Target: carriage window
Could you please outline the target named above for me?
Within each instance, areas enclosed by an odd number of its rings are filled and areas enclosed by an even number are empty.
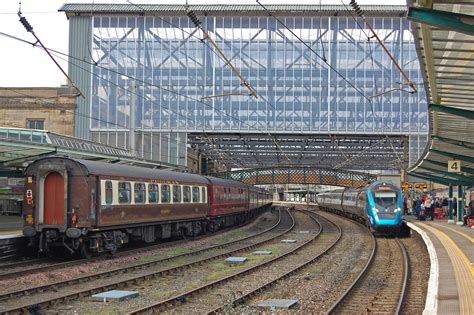
[[[149,203],[157,203],[158,201],[158,185],[156,184],[149,184],[148,189],[148,199]]]
[[[200,201],[199,187],[192,187],[192,201],[196,203],[199,203]]]
[[[175,185],[173,185],[173,203],[180,203],[181,201],[181,186]]]
[[[162,185],[161,188],[161,202],[164,203],[169,203],[170,201],[170,186],[168,185]]]
[[[202,202],[205,203],[207,203],[207,198],[206,189],[205,187],[201,187]]]
[[[144,183],[135,183],[134,186],[134,202],[137,203],[144,203],[146,198],[146,188]]]
[[[130,203],[131,199],[131,187],[130,183],[126,182],[120,182],[118,183],[119,203],[123,204],[124,203]]]
[[[106,204],[112,204],[113,200],[113,189],[112,182],[110,181],[106,181],[105,184],[105,200]]]
[[[183,202],[191,202],[191,190],[190,186],[183,186]]]

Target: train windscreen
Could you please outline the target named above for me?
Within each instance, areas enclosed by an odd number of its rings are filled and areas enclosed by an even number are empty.
[[[392,191],[375,191],[374,194],[374,201],[377,206],[384,208],[394,207],[396,205],[397,201],[397,193]]]

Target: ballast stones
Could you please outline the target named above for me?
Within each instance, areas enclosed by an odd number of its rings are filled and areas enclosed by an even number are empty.
[[[98,301],[102,301],[106,302],[108,300],[121,301],[126,299],[138,297],[139,295],[140,294],[136,291],[113,290],[112,290],[93,295],[92,296],[93,299]]]
[[[254,252],[253,253],[253,254],[258,255],[271,255],[272,253],[272,251],[256,251]]]
[[[225,260],[226,263],[233,264],[241,264],[247,261],[247,257],[239,257],[233,256],[235,257],[229,257],[226,259]]]
[[[285,240],[281,240],[281,243],[296,243],[297,241],[296,240],[286,239]]]
[[[269,299],[262,302],[256,305],[259,307],[264,307],[272,309],[281,308],[288,309],[294,306],[298,301],[299,300],[285,299]]]

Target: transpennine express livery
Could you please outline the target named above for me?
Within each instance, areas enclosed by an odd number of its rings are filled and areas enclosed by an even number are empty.
[[[389,182],[385,182],[377,181],[361,189],[357,189],[349,188],[320,193],[317,198],[320,209],[337,213],[356,220],[368,226],[372,232],[377,232],[377,234],[386,234],[404,236],[408,236],[410,231],[403,218],[403,209],[402,192],[400,188]]]

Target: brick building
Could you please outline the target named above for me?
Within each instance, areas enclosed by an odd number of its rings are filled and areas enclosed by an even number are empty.
[[[74,128],[74,114],[76,106],[76,94],[75,90],[68,87],[43,87],[41,88],[0,88],[0,127],[13,127],[46,130],[65,135],[73,136]]]

